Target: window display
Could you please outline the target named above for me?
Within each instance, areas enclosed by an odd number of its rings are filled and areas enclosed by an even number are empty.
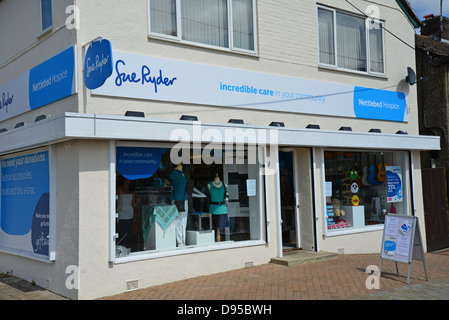
[[[383,224],[386,213],[408,214],[407,187],[407,181],[405,173],[408,172],[407,152],[360,152],[341,150],[326,150],[324,154],[325,158],[326,208],[326,225],[328,231],[358,228]]]
[[[120,146],[116,148],[116,219],[116,257],[123,257],[152,251],[156,252],[174,250],[181,248],[227,243],[250,240],[260,240],[260,231],[261,215],[259,207],[259,163],[249,163],[256,158],[248,154],[257,151],[250,149],[242,151],[242,146],[239,150],[215,151],[214,159],[218,160],[209,165],[197,157],[203,153],[193,149],[189,162],[173,163],[171,159],[171,148],[134,147]]]

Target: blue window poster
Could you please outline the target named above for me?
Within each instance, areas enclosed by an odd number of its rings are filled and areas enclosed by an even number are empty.
[[[387,202],[399,202],[403,201],[403,191],[401,166],[386,166],[387,189]]]
[[[160,166],[162,153],[163,154],[167,149],[155,148],[127,147],[118,147],[117,149],[116,166],[118,171],[126,178],[130,180],[144,179],[152,176]]]
[[[49,245],[48,241],[49,229],[49,168],[48,151],[42,151],[9,158],[1,159],[1,178],[0,245],[2,247],[33,253],[45,256],[49,256]]]

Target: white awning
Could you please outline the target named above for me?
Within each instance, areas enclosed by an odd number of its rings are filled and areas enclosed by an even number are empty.
[[[280,146],[303,147],[321,147],[392,150],[440,150],[440,137],[430,136],[349,131],[260,126],[226,123],[210,123],[194,121],[153,119],[147,118],[105,115],[73,113],[64,113],[49,118],[0,133],[0,154],[3,154],[74,139],[131,140],[142,141],[177,142],[181,141],[176,135],[187,137],[186,141],[208,143],[212,142],[233,143],[245,137],[244,143],[254,144],[254,134],[257,139],[256,143],[274,143]],[[218,135],[222,140],[217,140]]]

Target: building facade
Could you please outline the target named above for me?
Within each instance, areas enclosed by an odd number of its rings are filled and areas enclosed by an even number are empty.
[[[439,149],[439,137],[419,135],[416,87],[406,79],[408,68],[415,68],[414,38],[417,19],[405,0],[376,2],[332,0],[314,1],[225,0],[209,1],[152,0],[124,1],[113,7],[106,1],[35,0],[27,2],[1,0],[0,11],[0,89],[2,97],[0,108],[1,203],[0,268],[72,299],[89,299],[197,276],[268,263],[272,257],[281,257],[289,250],[327,251],[347,254],[380,252],[385,213],[423,216],[419,151]]]
[[[420,134],[440,136],[441,150],[426,151],[421,153],[424,201],[424,207],[426,223],[427,247],[428,251],[436,251],[449,246],[449,208],[447,188],[447,169],[449,165],[449,151],[447,134],[449,125],[448,116],[449,100],[448,96],[449,36],[449,21],[447,17],[428,15],[422,23],[421,32],[415,36],[416,50],[417,78],[419,82],[417,87],[420,124]]]

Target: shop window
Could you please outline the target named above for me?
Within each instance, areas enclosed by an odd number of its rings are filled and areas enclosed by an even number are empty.
[[[365,73],[380,74],[385,74],[384,57],[384,49],[383,22],[355,15],[342,12],[330,8],[318,7],[318,25],[319,63],[323,66],[330,66],[340,69],[356,71]]]
[[[326,225],[328,231],[362,228],[384,224],[386,213],[409,215],[407,177],[408,165],[406,152],[377,152],[331,151],[324,151],[325,161],[326,217]]]
[[[149,0],[150,14],[150,34],[180,41],[236,50],[242,51],[255,52],[255,29],[254,6],[254,0]]]
[[[189,157],[181,163],[172,162],[172,148],[135,147],[121,146],[116,148],[116,257],[132,256],[147,253],[177,250],[181,248],[190,248],[226,244],[251,240],[261,240],[261,220],[259,180],[259,169],[256,157],[252,157],[253,150],[239,149],[228,152],[206,149],[212,154],[213,162],[204,159],[205,149],[192,151]],[[177,201],[183,202],[184,209],[177,206]]]

